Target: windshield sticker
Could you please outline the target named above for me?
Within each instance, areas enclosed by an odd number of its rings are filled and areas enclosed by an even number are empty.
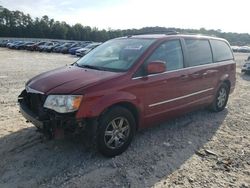
[[[143,46],[141,45],[137,46],[127,46],[123,49],[128,50],[141,50]]]

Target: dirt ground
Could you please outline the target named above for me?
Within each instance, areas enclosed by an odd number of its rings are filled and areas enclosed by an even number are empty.
[[[230,97],[227,108],[219,113],[212,113],[206,110],[200,110],[167,122],[155,127],[141,131],[137,134],[129,149],[121,155],[113,158],[105,158],[96,151],[85,146],[85,142],[78,139],[69,139],[48,141],[43,139],[31,123],[27,123],[18,111],[17,97],[23,89],[26,81],[39,73],[74,62],[77,58],[67,55],[33,52],[17,51],[0,48],[0,188],[8,187],[12,188],[19,187],[132,187],[140,188],[149,187],[230,187],[239,187],[243,188],[250,187],[250,76],[242,75],[239,68],[249,54],[235,54],[237,62],[237,83],[235,91]]]

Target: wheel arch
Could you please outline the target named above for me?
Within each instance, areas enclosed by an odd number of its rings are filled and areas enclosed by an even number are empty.
[[[231,85],[231,84],[230,80],[227,79],[222,82],[228,85],[229,92],[230,91]]]
[[[104,109],[100,116],[102,116],[110,109],[116,106],[119,106],[125,108],[130,111],[135,119],[136,125],[136,130],[138,130],[140,119],[140,114],[139,110],[133,103],[126,101],[120,101],[122,102],[118,102],[113,104],[109,106]]]
[[[217,85],[217,89],[215,90],[218,90],[222,83],[223,84],[224,83],[228,85],[229,89],[230,92],[231,87],[231,83],[230,79],[229,74],[226,74],[224,75],[220,78],[219,84]]]

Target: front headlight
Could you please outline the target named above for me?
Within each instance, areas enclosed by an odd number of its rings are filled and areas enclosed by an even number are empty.
[[[44,107],[50,109],[54,110],[55,111],[61,113],[67,113],[77,111],[80,105],[82,98],[82,96],[80,95],[49,95],[46,100],[44,104]]]

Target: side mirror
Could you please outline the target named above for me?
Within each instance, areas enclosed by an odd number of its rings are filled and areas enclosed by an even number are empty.
[[[147,65],[146,70],[148,75],[153,74],[162,73],[166,71],[166,62],[162,61],[151,61],[153,62],[149,62]]]

